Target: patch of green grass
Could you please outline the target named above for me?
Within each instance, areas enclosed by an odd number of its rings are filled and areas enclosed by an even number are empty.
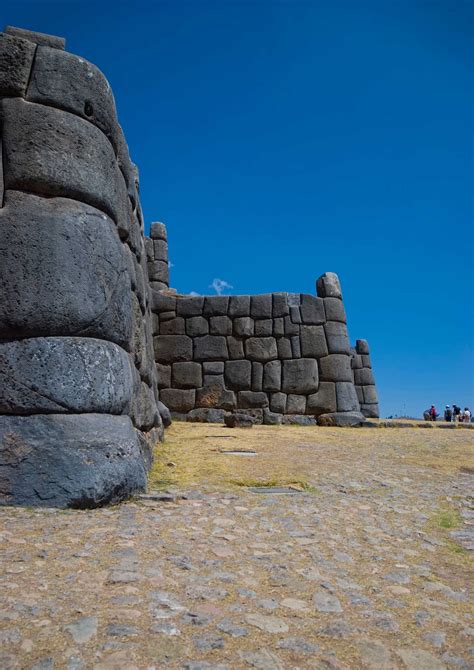
[[[443,529],[453,529],[461,525],[461,519],[460,514],[458,510],[453,508],[447,508],[440,510],[433,516],[431,520],[433,525]]]
[[[446,548],[451,552],[455,554],[467,556],[468,554],[467,550],[455,542],[451,540],[446,540],[445,543]]]

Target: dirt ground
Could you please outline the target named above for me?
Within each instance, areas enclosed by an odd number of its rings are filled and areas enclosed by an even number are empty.
[[[288,426],[256,426],[251,429],[228,429],[217,425],[176,423],[167,431],[165,444],[158,446],[148,494],[115,507],[89,511],[0,508],[0,669],[43,670],[186,668],[190,670],[289,669],[386,669],[431,670],[474,667],[474,613],[468,587],[472,586],[474,431],[412,428],[372,428],[338,429]]]

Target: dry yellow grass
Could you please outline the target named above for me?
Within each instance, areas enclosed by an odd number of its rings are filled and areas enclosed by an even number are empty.
[[[313,486],[336,475],[350,480],[351,469],[356,465],[382,478],[388,476],[394,467],[405,466],[415,474],[419,468],[432,470],[449,475],[463,469],[474,468],[474,433],[467,430],[452,431],[415,428],[326,428],[287,426],[255,426],[251,429],[231,429],[214,424],[176,423],[167,430],[165,443],[157,446],[154,465],[150,477],[150,487],[195,486],[225,489],[243,485],[267,484]],[[258,453],[253,457],[222,455],[221,449],[251,449]]]

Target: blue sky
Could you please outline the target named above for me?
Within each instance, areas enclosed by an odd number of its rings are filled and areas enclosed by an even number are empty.
[[[172,285],[182,292],[208,293],[214,277],[230,283],[230,293],[256,293],[281,290],[314,293],[315,278],[326,271],[337,271],[342,282],[351,339],[366,338],[370,344],[383,415],[406,413],[418,415],[432,403],[474,406],[473,277],[473,3],[454,0],[437,1],[233,2],[53,2],[17,1],[1,11],[2,22],[67,37],[67,49],[97,64],[111,81],[132,158],[140,167],[142,203],[147,222],[164,220],[169,234]]]

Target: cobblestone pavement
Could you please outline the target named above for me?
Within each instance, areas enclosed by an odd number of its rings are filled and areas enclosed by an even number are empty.
[[[259,427],[246,432],[213,426],[176,425],[170,429],[164,451],[169,471],[179,471],[181,461],[207,453],[206,469],[192,485],[180,486],[178,474],[167,502],[149,496],[112,508],[88,511],[0,508],[0,670],[94,669],[147,670],[163,668],[197,670],[318,668],[332,670],[356,668],[426,670],[474,667],[474,620],[468,592],[473,513],[469,505],[473,469],[469,459],[473,432],[411,429],[332,429]],[[253,472],[258,481],[266,467],[280,472],[285,463],[273,464],[275,450],[282,452],[289,471],[298,465],[307,480],[286,494],[249,492],[248,488],[214,481],[212,463],[224,463],[230,478]],[[222,452],[243,444],[256,450],[258,456],[231,456]]]

